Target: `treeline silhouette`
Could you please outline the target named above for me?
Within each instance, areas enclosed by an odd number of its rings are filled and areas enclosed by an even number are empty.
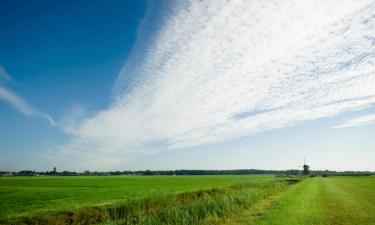
[[[130,176],[133,175],[144,176],[167,175],[172,176],[195,175],[260,175],[264,174],[284,176],[293,175],[299,175],[303,172],[300,170],[269,170],[247,169],[225,170],[154,170],[126,171],[110,171],[106,172],[94,171],[89,171],[89,170],[82,172],[66,171],[58,172],[54,167],[53,171],[40,172],[28,170],[20,171],[18,172],[0,171],[0,176],[103,176],[126,175]],[[312,176],[319,175],[328,176],[364,176],[375,175],[375,172],[367,171],[333,171],[325,170],[323,171],[311,171],[310,174]]]

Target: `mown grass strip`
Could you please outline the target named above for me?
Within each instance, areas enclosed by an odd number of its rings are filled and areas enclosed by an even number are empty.
[[[349,225],[375,225],[375,206],[374,202],[375,196],[375,177],[330,177],[326,178],[318,177],[310,178],[292,188],[278,201],[274,205],[259,221],[254,224],[259,225]]]
[[[245,210],[243,210],[238,213],[233,214],[230,216],[222,219],[215,224],[219,225],[244,225],[255,224],[255,223],[260,221],[274,205],[279,200],[284,196],[287,194],[290,189],[288,187],[288,189],[276,193],[258,202],[252,206]],[[290,184],[294,184],[296,183],[292,183]]]
[[[3,221],[9,224],[36,224],[40,225],[47,224],[127,224],[182,224],[209,224],[222,218],[244,209],[248,208],[271,195],[286,189],[288,185],[287,180],[275,180],[265,183],[249,183],[239,184],[223,188],[212,188],[214,189],[178,194],[166,194],[157,192],[143,199],[135,199],[126,201],[113,205],[98,207],[87,208],[72,212],[63,212],[34,217],[26,217],[11,221]]]

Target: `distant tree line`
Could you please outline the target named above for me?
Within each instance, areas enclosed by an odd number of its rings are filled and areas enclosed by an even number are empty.
[[[130,175],[146,176],[163,175],[175,176],[192,175],[257,175],[268,174],[282,176],[295,175],[299,175],[303,172],[300,170],[266,170],[248,169],[226,170],[158,170],[154,171],[150,170],[130,171],[110,171],[106,172],[92,171],[77,172],[67,171],[58,172],[55,167],[52,171],[40,172],[33,171],[29,170],[19,171],[18,172],[0,171],[0,176],[97,176]],[[365,171],[347,171],[341,172],[325,170],[323,171],[311,171],[311,176],[364,176],[375,175],[375,172]]]

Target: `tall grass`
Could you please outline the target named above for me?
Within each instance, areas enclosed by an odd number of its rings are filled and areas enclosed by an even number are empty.
[[[261,200],[271,195],[286,189],[288,183],[284,180],[275,180],[265,183],[249,183],[239,184],[223,188],[215,188],[208,190],[204,190],[179,194],[167,194],[160,191],[156,192],[145,198],[128,200],[112,205],[82,209],[74,212],[63,212],[35,217],[28,217],[19,219],[16,221],[8,221],[9,224],[36,224],[40,225],[47,224],[123,224],[131,225],[140,224],[161,224],[165,225],[172,224],[209,224],[222,218],[239,211],[250,207]]]

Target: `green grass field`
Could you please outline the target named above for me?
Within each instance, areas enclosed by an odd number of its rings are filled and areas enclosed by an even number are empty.
[[[300,182],[293,184],[285,178],[278,178],[271,176],[169,176],[140,177],[133,176],[114,176],[110,177],[13,177],[0,179],[0,224],[221,224],[292,225],[303,225],[308,224],[315,225],[375,225],[375,177],[324,177],[307,178]]]
[[[292,187],[286,192],[282,193],[271,202],[271,207],[263,207],[260,211],[263,216],[250,223],[249,220],[239,220],[246,215],[254,215],[254,209],[240,214],[234,219],[229,220],[226,224],[233,224],[280,225],[375,225],[375,176],[370,177],[330,177],[326,178],[322,177],[310,178]]]
[[[0,219],[10,219],[20,217],[25,217],[52,212],[63,211],[73,211],[81,208],[88,207],[112,204],[126,200],[142,198],[158,193],[169,194],[196,191],[203,189],[219,188],[239,183],[250,182],[262,183],[274,179],[269,176],[185,176],[181,177],[163,176],[146,177],[138,176],[120,176],[98,177],[90,176],[92,177],[12,177],[0,179]]]

